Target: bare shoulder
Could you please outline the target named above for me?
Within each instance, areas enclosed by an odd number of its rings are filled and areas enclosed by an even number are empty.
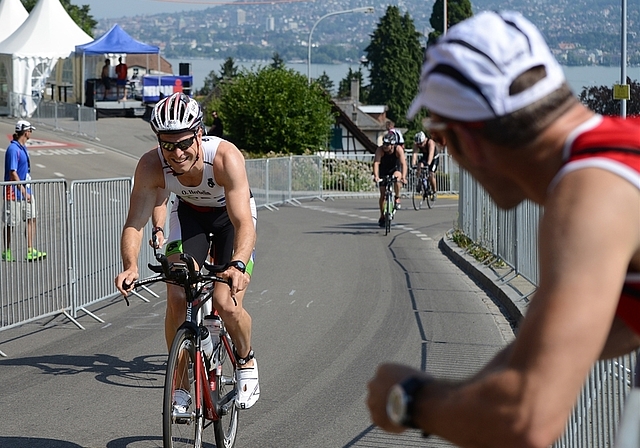
[[[219,183],[223,186],[229,187],[236,182],[246,178],[245,159],[241,151],[232,143],[223,139],[219,144],[214,162],[214,174]]]
[[[142,155],[138,162],[135,173],[135,178],[136,182],[142,183],[149,187],[164,188],[164,178],[163,174],[162,163],[158,155],[156,148],[153,148]]]

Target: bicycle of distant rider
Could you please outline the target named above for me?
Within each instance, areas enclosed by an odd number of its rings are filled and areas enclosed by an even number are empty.
[[[384,214],[384,221],[385,235],[390,234],[391,222],[394,217],[396,211],[395,192],[394,188],[395,184],[398,180],[395,176],[391,175],[387,175],[379,182],[385,186],[385,193],[383,206]]]
[[[186,296],[186,318],[174,337],[168,356],[163,399],[163,448],[202,447],[205,430],[212,425],[217,448],[233,448],[238,430],[238,410],[236,406],[236,375],[237,363],[233,343],[220,319],[220,331],[210,358],[206,354],[202,345],[204,330],[204,306],[212,301],[215,282],[230,283],[214,274],[224,271],[228,267],[203,263],[210,275],[196,270],[194,258],[187,254],[180,254],[181,262],[171,262],[162,254],[156,253],[155,257],[160,265],[149,264],[149,269],[160,275],[134,282],[134,288],[158,282],[162,282],[183,286]],[[192,399],[186,409],[180,409],[173,401],[177,389],[186,389]]]
[[[417,167],[413,167],[414,179],[414,183],[412,197],[413,206],[415,210],[420,210],[425,201],[429,209],[432,205],[435,199],[435,192],[430,181],[432,175],[436,175],[426,166],[421,168],[419,177],[417,174]]]

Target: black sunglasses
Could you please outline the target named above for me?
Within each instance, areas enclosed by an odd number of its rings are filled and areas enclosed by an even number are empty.
[[[192,146],[194,141],[197,135],[195,132],[192,137],[175,142],[169,142],[158,139],[159,144],[162,150],[166,151],[171,152],[175,151],[175,149],[179,149],[184,152]]]

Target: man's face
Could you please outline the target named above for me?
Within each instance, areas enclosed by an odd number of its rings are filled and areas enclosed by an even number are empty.
[[[393,145],[386,143],[385,142],[382,146],[383,151],[388,154],[390,154],[395,150],[395,146],[397,145]]]
[[[178,173],[186,173],[192,168],[196,161],[199,152],[200,140],[200,129],[197,132],[187,131],[177,134],[158,134],[158,140],[164,157],[174,171]]]

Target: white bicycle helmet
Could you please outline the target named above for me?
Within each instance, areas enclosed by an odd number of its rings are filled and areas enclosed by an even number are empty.
[[[383,144],[388,145],[397,145],[398,143],[398,138],[397,134],[393,131],[389,131],[386,135],[383,136]]]
[[[197,101],[182,93],[178,92],[171,95],[159,101],[155,106],[152,112],[150,123],[153,132],[157,134],[164,133],[171,134],[180,133],[188,130],[196,132],[202,125],[203,112]]]
[[[424,132],[420,131],[421,132],[416,133],[414,137],[414,141],[416,144],[420,144],[424,142],[426,140],[426,136]]]

